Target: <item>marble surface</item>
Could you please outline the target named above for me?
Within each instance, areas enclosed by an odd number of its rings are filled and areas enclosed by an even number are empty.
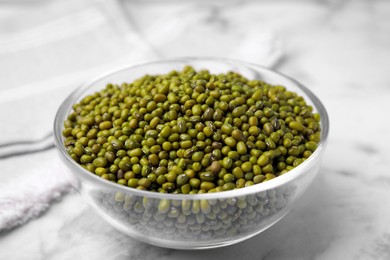
[[[293,1],[218,1],[214,2],[168,1],[128,1],[124,3],[129,15],[130,20],[159,57],[189,56],[203,53],[221,56],[238,56],[251,61],[256,61],[256,54],[261,55],[255,44],[238,53],[234,53],[237,43],[255,34],[264,36],[260,40],[276,37],[281,57],[277,52],[273,61],[276,69],[298,80],[310,88],[323,102],[329,113],[331,125],[328,146],[318,177],[294,209],[278,223],[264,232],[246,241],[224,248],[200,251],[183,251],[159,248],[142,243],[117,232],[92,211],[77,193],[73,191],[59,199],[40,217],[22,226],[0,233],[0,259],[221,259],[390,259],[390,162],[389,158],[390,126],[387,114],[390,110],[390,77],[388,71],[390,62],[390,1]],[[155,41],[155,33],[163,23],[153,23],[153,21],[172,22],[171,31],[164,30],[167,36],[171,33],[183,41],[170,42],[159,36],[160,41]],[[169,19],[179,14],[185,17],[183,24],[173,22]],[[43,156],[56,152],[49,150],[43,152]]]

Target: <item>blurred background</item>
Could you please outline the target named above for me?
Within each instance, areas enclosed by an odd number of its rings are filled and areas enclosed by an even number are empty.
[[[390,198],[387,193],[390,185],[388,151],[390,124],[384,115],[390,111],[389,99],[390,35],[390,2],[385,0],[302,0],[296,1],[272,0],[115,0],[0,0],[0,259],[24,259],[33,254],[38,259],[66,259],[88,253],[98,257],[115,255],[109,259],[126,259],[139,257],[143,250],[150,250],[145,259],[153,259],[157,256],[193,259],[203,257],[259,259],[259,249],[264,259],[390,259],[390,229],[388,225]],[[52,125],[57,108],[68,94],[83,83],[113,69],[145,61],[184,56],[201,56],[224,57],[247,61],[273,68],[296,79],[308,87],[322,100],[330,115],[331,127],[328,149],[319,176],[297,209],[276,225],[262,235],[228,249],[192,254],[149,247],[117,233],[91,212],[79,195],[72,191],[67,180],[63,175],[52,140]],[[58,253],[68,241],[73,247],[66,253]],[[83,229],[80,236],[74,227]],[[24,252],[17,250],[24,244]],[[134,249],[125,245],[140,246]]]

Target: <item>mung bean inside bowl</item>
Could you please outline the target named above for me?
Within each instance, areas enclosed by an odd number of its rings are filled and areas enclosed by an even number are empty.
[[[183,249],[202,249],[225,246],[245,240],[270,227],[288,213],[316,176],[327,140],[329,124],[326,110],[318,98],[308,89],[293,79],[261,66],[233,60],[210,58],[179,58],[141,64],[114,71],[86,84],[67,97],[58,110],[54,124],[55,142],[62,160],[67,167],[73,185],[93,208],[109,223],[120,231],[141,241],[163,247]]]

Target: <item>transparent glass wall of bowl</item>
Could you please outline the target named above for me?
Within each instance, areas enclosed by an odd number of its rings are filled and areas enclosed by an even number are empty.
[[[79,190],[83,196],[104,219],[118,230],[142,241],[159,246],[183,249],[208,248],[235,243],[253,236],[266,229],[275,223],[287,213],[310,184],[316,175],[319,167],[318,157],[304,170],[313,174],[303,174],[289,182],[274,188],[240,196],[225,197],[222,192],[220,198],[202,199],[184,198],[180,196],[176,199],[161,199],[148,196],[140,196],[129,190],[109,188],[102,183],[91,181],[83,175],[75,174],[74,165],[69,164],[69,174],[79,179]]]

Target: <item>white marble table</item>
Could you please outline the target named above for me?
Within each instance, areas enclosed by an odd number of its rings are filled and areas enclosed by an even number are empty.
[[[390,259],[390,162],[389,158],[390,136],[390,122],[388,116],[390,112],[390,1],[292,1],[275,1],[228,1],[223,5],[221,0],[212,5],[202,0],[198,4],[170,1],[165,5],[149,1],[144,3],[129,1],[127,5],[132,20],[161,57],[197,55],[201,53],[222,55],[233,51],[235,43],[251,34],[272,33],[279,41],[283,55],[276,65],[276,69],[298,80],[310,88],[324,103],[329,113],[331,125],[328,148],[318,177],[299,203],[285,218],[266,231],[246,241],[224,248],[201,251],[185,251],[165,249],[144,244],[119,233],[95,214],[76,192],[71,192],[56,202],[40,217],[12,230],[0,233],[0,259],[171,259],[374,259]],[[186,17],[196,14],[193,25],[179,28],[177,34],[182,34],[183,42],[175,45],[155,42],[147,30],[152,20],[177,15],[178,10]],[[238,54],[249,60],[255,61],[257,49],[253,46]],[[200,40],[202,33],[209,35],[216,34],[216,43],[209,39],[202,45]],[[49,154],[55,150],[43,152]]]

